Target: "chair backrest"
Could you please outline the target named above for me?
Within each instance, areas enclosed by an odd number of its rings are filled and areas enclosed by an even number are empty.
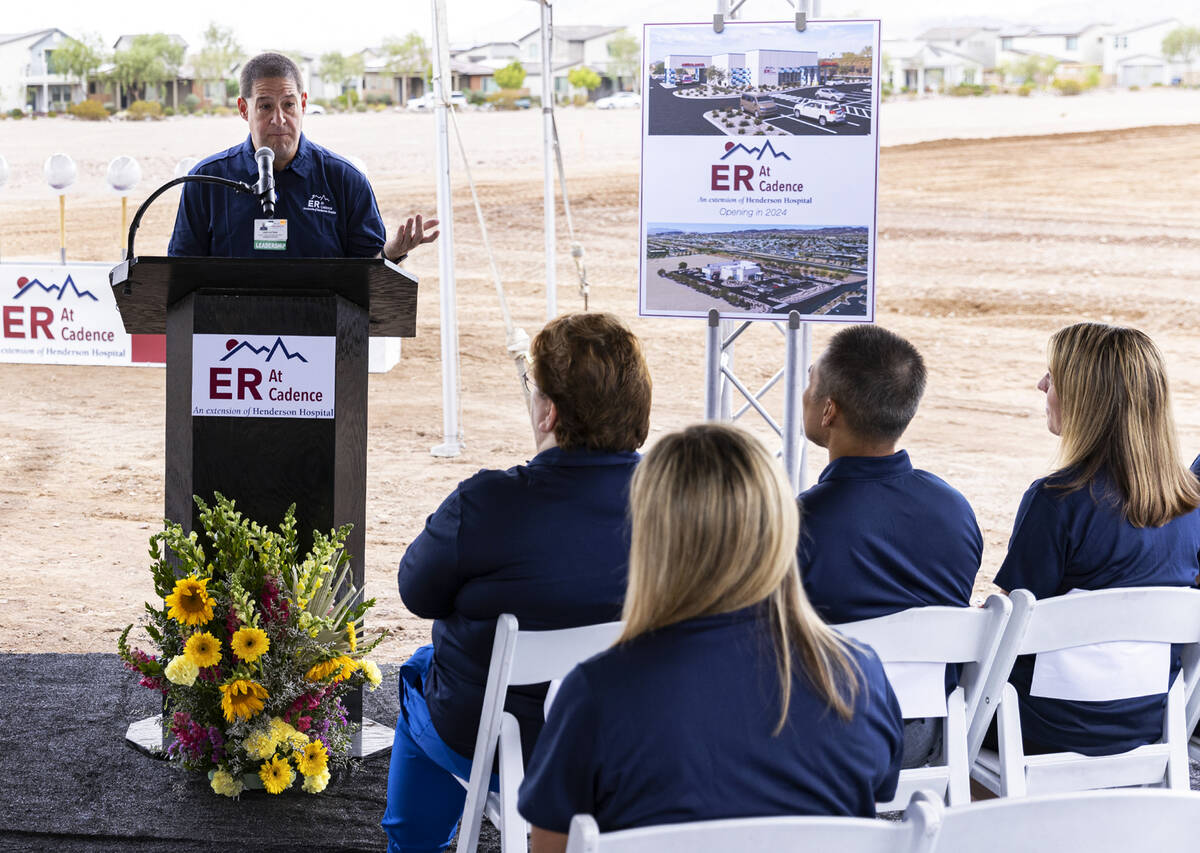
[[[883,617],[835,626],[844,634],[873,648],[885,666],[905,717],[945,716],[945,700],[943,676],[945,664],[963,664],[959,682],[964,689],[967,721],[974,717],[981,703],[985,683],[1011,613],[1012,605],[1006,596],[991,595],[982,608],[933,606],[909,609]],[[932,669],[933,689],[940,692],[942,712],[932,713],[921,685],[892,675],[904,664],[943,664]]]
[[[1190,853],[1195,850],[1200,822],[1200,795],[1186,792],[1124,789],[987,801],[945,811],[934,849],[937,853],[1012,853],[1019,850],[1023,853],[1060,853],[1065,850],[1085,850],[1089,853],[1128,853],[1132,851],[1154,851],[1158,853]]]
[[[910,802],[902,822],[842,817],[758,817],[681,823],[601,833],[592,815],[576,815],[571,822],[566,853],[731,853],[769,851],[773,853],[810,853],[814,851],[837,851],[841,853],[924,853],[932,848],[943,810],[941,803],[919,791]]]
[[[623,629],[623,623],[618,621],[558,630],[517,632],[512,657],[512,666],[508,680],[509,685],[534,684],[561,679],[577,664],[612,646]],[[515,631],[517,618],[506,614],[501,620],[512,619],[511,625],[505,624],[504,630]],[[503,627],[498,622],[497,630],[498,636]]]

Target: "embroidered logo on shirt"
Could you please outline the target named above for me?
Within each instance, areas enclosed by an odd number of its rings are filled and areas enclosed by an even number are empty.
[[[313,194],[307,202],[306,207],[308,211],[333,214],[337,213],[328,197],[322,194]]]

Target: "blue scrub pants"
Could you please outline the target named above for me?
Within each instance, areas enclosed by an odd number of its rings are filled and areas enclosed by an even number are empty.
[[[454,836],[465,804],[466,790],[454,777],[469,779],[472,763],[446,745],[434,729],[422,691],[423,681],[432,661],[433,646],[427,645],[417,650],[400,671],[400,711],[396,726],[388,780],[387,804],[381,824],[387,836],[389,853],[437,853],[448,848]],[[490,789],[498,791],[498,777],[493,773]]]

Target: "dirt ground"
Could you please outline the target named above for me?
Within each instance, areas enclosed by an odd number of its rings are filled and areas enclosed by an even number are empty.
[[[1044,425],[1042,395],[1033,387],[1044,370],[1046,339],[1057,327],[1084,318],[1137,325],[1153,335],[1168,358],[1183,452],[1189,461],[1200,449],[1200,372],[1195,368],[1200,313],[1200,124],[1007,139],[943,141],[884,148],[881,162],[878,254],[878,321],[913,340],[925,354],[931,378],[921,409],[903,442],[916,462],[966,493],[985,533],[985,554],[975,593],[984,597],[1002,558],[1018,500],[1030,481],[1050,470],[1057,444]],[[146,547],[162,513],[164,376],[161,369],[0,365],[0,651],[112,652],[118,630],[136,619],[151,590]],[[430,246],[413,254],[408,265],[422,280],[416,339],[406,340],[398,368],[370,379],[366,566],[368,593],[379,600],[369,624],[393,631],[378,657],[394,662],[428,638],[430,625],[407,614],[396,592],[393,567],[424,521],[456,482],[483,467],[504,467],[528,459],[533,448],[518,382],[504,351],[504,330],[466,180],[455,151],[455,225],[464,451],[457,459],[434,459],[428,450],[442,440],[437,254]],[[643,338],[655,383],[651,439],[703,417],[703,321],[637,318],[638,120],[636,112],[566,111],[559,119],[574,220],[592,282],[591,309],[620,313]],[[102,186],[106,163],[119,154],[137,155],[146,174],[135,200],[170,177],[176,161],[234,145],[246,131],[236,118],[205,118],[146,124],[87,125],[59,120],[0,122],[0,153],[9,159],[13,177],[0,195],[0,248],[5,259],[58,257],[57,203],[42,184],[41,163],[53,151],[68,151],[80,164],[80,182],[68,200],[68,253],[76,260],[115,260],[119,244],[119,200]],[[508,115],[464,114],[458,118],[496,257],[516,322],[532,335],[544,320],[540,120],[531,111]],[[408,213],[434,208],[432,121],[429,116],[391,114],[311,117],[305,128],[314,140],[365,160],[389,226]],[[755,388],[783,362],[783,337],[761,325],[738,339],[736,370]],[[162,254],[174,213],[173,195],[150,209],[138,240],[138,254]],[[560,219],[558,309],[580,310],[564,221]],[[812,483],[825,461],[822,450],[810,448],[806,473]],[[815,353],[837,326],[816,326]],[[783,394],[777,389],[764,399],[778,413]]]

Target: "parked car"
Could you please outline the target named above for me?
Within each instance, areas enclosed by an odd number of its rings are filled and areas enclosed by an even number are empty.
[[[326,112],[324,107],[319,104],[311,103],[307,103],[305,110],[306,115],[318,115],[323,114]]]
[[[436,102],[432,91],[421,96],[409,100],[406,108],[410,111],[430,111],[434,109]],[[461,109],[468,106],[468,102],[462,91],[452,91],[449,100],[450,106]]]
[[[821,126],[831,123],[840,123],[846,121],[846,114],[844,109],[833,101],[809,99],[805,98],[797,102],[793,109],[793,115],[798,118],[816,119]]]
[[[628,92],[622,91],[596,100],[594,105],[599,109],[640,108],[641,104],[641,100],[640,96],[633,92]]]
[[[777,115],[779,111],[779,107],[770,95],[762,94],[744,93],[740,99],[740,107],[743,113],[753,116],[766,117]]]
[[[825,87],[816,89],[815,98],[839,101],[844,99],[845,95],[839,91]]]

